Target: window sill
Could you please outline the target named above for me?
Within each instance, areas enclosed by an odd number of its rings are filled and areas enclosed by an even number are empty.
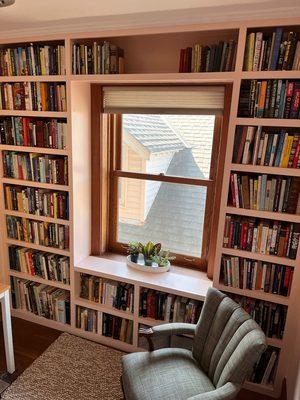
[[[89,256],[80,262],[75,266],[75,272],[84,273],[104,277],[108,279],[120,281],[167,292],[177,295],[189,297],[190,296],[198,300],[203,300],[205,299],[208,288],[212,286],[212,282],[207,276],[205,272],[193,270],[176,266],[172,266],[169,272],[158,274],[153,274],[134,270],[127,266],[124,256],[108,254],[102,257]]]

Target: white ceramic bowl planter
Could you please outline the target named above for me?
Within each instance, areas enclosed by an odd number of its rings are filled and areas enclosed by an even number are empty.
[[[131,268],[145,272],[156,273],[161,273],[166,272],[170,270],[171,265],[169,261],[167,265],[163,267],[155,266],[147,266],[143,264],[139,263],[132,262],[131,259],[131,255],[127,256],[127,265]]]

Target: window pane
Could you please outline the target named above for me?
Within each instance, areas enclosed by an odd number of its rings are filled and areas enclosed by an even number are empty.
[[[206,198],[206,187],[143,180],[127,178],[119,178],[118,236],[117,237],[118,242],[125,243],[132,241],[146,242],[150,240],[154,242],[161,242],[164,248],[179,254],[185,254],[193,256],[201,257],[202,240]]]
[[[122,139],[122,170],[136,172],[159,174],[197,178],[201,179],[209,177],[213,139],[215,116],[209,115],[189,115],[123,114]]]

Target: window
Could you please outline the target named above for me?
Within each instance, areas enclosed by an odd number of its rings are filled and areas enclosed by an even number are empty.
[[[104,105],[105,114],[103,129],[107,126],[106,155],[109,154],[107,165],[107,187],[109,195],[106,199],[108,213],[102,212],[108,218],[105,226],[106,244],[102,249],[120,253],[124,252],[124,245],[130,241],[146,242],[150,240],[154,242],[160,242],[165,249],[169,249],[175,255],[177,264],[198,267],[206,267],[208,258],[217,193],[217,182],[221,137],[222,116],[219,109],[203,108],[202,112],[186,107],[166,107],[162,111],[161,104],[157,107],[138,107],[135,103],[134,108],[114,106],[110,109]]]

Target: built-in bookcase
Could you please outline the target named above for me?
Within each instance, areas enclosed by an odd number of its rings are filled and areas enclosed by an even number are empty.
[[[298,84],[295,64],[289,55],[291,45],[295,56],[299,35],[299,25],[260,27],[256,25],[245,29],[240,39],[244,46],[243,63],[239,62],[240,75],[239,84],[232,105],[225,168],[223,179],[221,209],[218,233],[218,243],[215,261],[214,286],[227,293],[244,307],[262,327],[266,334],[269,346],[259,363],[257,371],[264,366],[266,372],[256,372],[245,387],[273,396],[279,395],[287,361],[286,347],[290,337],[296,295],[295,291],[299,281],[299,198],[299,121]],[[283,59],[286,51],[286,59],[283,67],[278,60],[281,47]],[[294,246],[289,252],[288,246]],[[264,50],[272,45],[272,49]],[[266,41],[262,46],[261,40]]]
[[[216,251],[212,251],[209,261],[209,272],[214,268],[213,286],[253,303],[278,305],[277,310],[287,310],[282,338],[268,337],[269,348],[260,363],[259,371],[245,387],[275,397],[280,393],[282,380],[286,374],[298,304],[297,293],[300,289],[299,248],[293,258],[223,246],[226,215],[245,221],[254,220],[294,227],[300,223],[298,210],[270,207],[270,195],[257,207],[247,207],[247,182],[259,180],[269,185],[273,178],[295,188],[295,178],[300,179],[297,137],[300,133],[300,120],[296,108],[299,91],[299,71],[289,65],[286,69],[274,68],[260,70],[244,67],[249,45],[248,35],[256,40],[258,32],[263,32],[262,40],[270,41],[279,26],[283,28],[282,39],[299,40],[300,20],[296,19],[261,21],[104,31],[0,40],[0,60],[7,59],[7,54],[17,58],[20,66],[0,67],[0,85],[6,104],[0,106],[0,140],[1,279],[9,283],[11,277],[26,284],[41,284],[70,293],[70,325],[20,307],[12,311],[14,316],[78,335],[126,351],[140,350],[145,346],[138,338],[138,327],[160,324],[165,320],[139,314],[143,291],[162,294],[166,301],[174,296],[185,300],[196,317],[207,290],[212,284],[205,273],[173,267],[171,272],[158,276],[129,270],[124,262],[111,259],[91,257],[91,116],[91,88],[93,84],[198,84],[224,84],[232,86],[232,97],[226,99],[226,106],[229,111],[228,132],[219,221],[217,226]],[[80,288],[81,274],[102,279],[110,284],[132,285],[133,289],[133,310],[122,310],[94,299],[81,297]],[[49,226],[69,231],[69,244],[61,248],[8,236],[6,223],[7,218],[32,222],[32,226]],[[95,321],[99,314],[108,317],[108,327],[112,318],[129,321],[132,326],[132,337],[128,342],[104,335],[97,330],[85,330],[87,314]],[[219,58],[221,51],[220,42],[236,43],[236,52],[230,70],[223,66],[222,72],[204,70],[204,62],[199,66],[199,49],[206,54],[219,45]],[[21,162],[25,167],[34,163],[62,165],[60,160],[65,160],[63,168],[66,180],[45,179],[44,175],[21,174],[22,168],[15,175],[4,170],[4,158],[9,162]],[[108,50],[103,43],[110,43],[109,57],[121,58],[121,69],[92,70],[80,63],[77,71],[75,54],[83,55],[90,64],[94,47],[98,56]],[[179,73],[181,49],[188,49],[188,57],[197,55],[196,73]],[[230,195],[231,175],[236,173],[237,187],[246,199],[246,203],[234,204]],[[262,137],[257,134],[264,133],[265,153],[263,162],[256,158],[253,163],[255,144],[247,146],[256,137],[259,145]],[[284,157],[276,160],[275,154],[283,133],[287,144]],[[28,68],[28,60],[40,54],[41,70]],[[37,212],[35,203],[28,203],[33,197],[43,199],[44,205]],[[48,207],[49,201],[61,202],[65,211]],[[58,57],[61,68],[46,69]],[[280,188],[279,197],[289,203],[289,195]],[[222,46],[221,62],[229,50],[229,46]],[[240,159],[235,159],[236,149],[242,143]],[[51,271],[45,270],[46,258],[51,260]],[[47,102],[55,91],[57,101]],[[272,135],[272,142],[268,151],[268,135]],[[269,107],[262,106],[268,95]],[[60,272],[69,266],[69,275],[64,271],[60,276]],[[282,88],[290,88],[287,97]],[[48,50],[59,46],[59,52]],[[96,111],[93,103],[93,112],[100,112],[100,104]],[[240,103],[244,105],[243,113],[239,107]],[[28,101],[27,96],[31,96],[32,106]],[[265,371],[266,366],[273,371]],[[240,92],[244,98],[241,103]]]

